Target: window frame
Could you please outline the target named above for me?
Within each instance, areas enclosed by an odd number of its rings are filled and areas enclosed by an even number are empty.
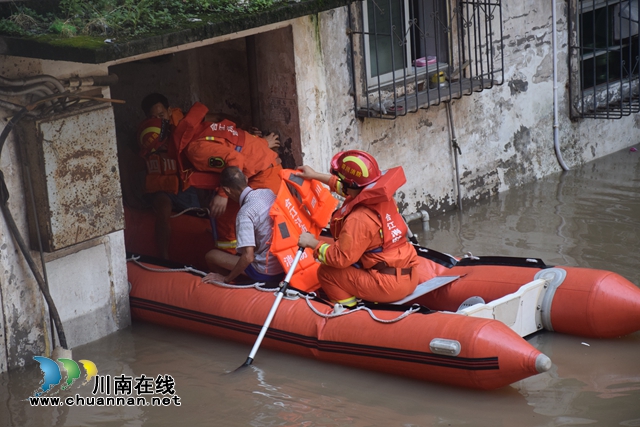
[[[350,38],[350,53],[355,115],[361,118],[393,119],[445,102],[485,90],[504,83],[504,74],[502,0],[408,0],[410,22],[403,30],[411,49],[403,55],[404,67],[384,75],[385,79],[373,76],[371,70],[370,47],[368,12],[364,5],[367,0],[354,0],[348,7],[348,34]],[[413,62],[415,58],[431,56],[434,51],[438,61],[424,67],[415,67]],[[370,0],[376,2],[388,2],[392,0]],[[373,36],[381,37],[377,31]],[[405,8],[407,2],[402,0]]]
[[[638,25],[631,17],[631,5],[635,2],[637,15],[638,0],[574,0],[570,17],[570,84],[571,114],[572,118],[595,118],[616,119],[640,112],[640,101],[637,96],[640,86],[640,40],[637,30],[632,32],[634,23]],[[629,19],[623,17],[617,7],[629,6]],[[621,33],[626,26],[629,32],[629,36],[616,38],[616,29]],[[596,11],[603,11],[603,17]]]

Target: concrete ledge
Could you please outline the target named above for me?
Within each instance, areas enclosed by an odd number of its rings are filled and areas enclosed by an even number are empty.
[[[105,37],[78,36],[70,38],[48,36],[30,37],[18,37],[0,36],[0,54],[13,56],[96,64],[119,60],[120,59],[225,35],[280,22],[344,6],[352,2],[352,0],[304,0],[302,1],[282,4],[261,13],[234,16],[220,22],[220,16],[201,16],[202,22],[192,23],[190,27],[177,30],[171,29],[148,36],[109,44],[104,42]]]

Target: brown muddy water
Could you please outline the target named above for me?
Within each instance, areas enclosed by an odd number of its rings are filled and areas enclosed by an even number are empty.
[[[41,384],[43,375],[36,365],[0,375],[0,426],[251,426],[255,427],[360,426],[640,426],[640,333],[606,341],[542,332],[527,339],[553,360],[552,370],[492,392],[461,389],[321,363],[261,349],[252,366],[230,373],[244,362],[250,350],[247,346],[136,322],[132,327],[73,350],[73,360],[87,359],[95,362],[99,375],[172,378],[175,382],[173,389],[182,405],[159,406],[83,406],[31,407],[28,399]],[[640,221],[640,153],[625,150],[563,174],[558,174],[477,203],[467,203],[461,212],[432,216],[426,231],[419,222],[411,225],[423,245],[458,256],[465,254],[540,257],[549,265],[581,266],[615,271],[639,285]],[[57,396],[92,396],[93,381],[83,386],[84,376]]]

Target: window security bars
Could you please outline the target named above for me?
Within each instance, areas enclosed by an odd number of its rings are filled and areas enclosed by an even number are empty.
[[[355,110],[359,117],[392,119],[454,99],[504,83],[504,67],[502,51],[502,17],[501,0],[359,0],[350,5],[349,14]]]
[[[586,118],[599,118],[614,119],[640,112],[639,91],[639,70],[640,44],[638,40],[638,0],[578,0],[576,13],[577,39],[571,50],[573,70],[579,75],[578,81],[572,83],[571,88],[574,93],[571,97],[574,103],[572,112],[574,116]]]

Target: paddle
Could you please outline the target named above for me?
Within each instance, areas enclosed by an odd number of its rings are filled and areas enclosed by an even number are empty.
[[[280,289],[276,292],[276,299],[259,334],[257,339],[245,363],[238,368],[239,369],[243,367],[251,365],[269,326],[282,299],[289,285],[289,282],[300,259],[304,251],[304,247],[299,247],[293,262],[286,276],[280,285]]]

